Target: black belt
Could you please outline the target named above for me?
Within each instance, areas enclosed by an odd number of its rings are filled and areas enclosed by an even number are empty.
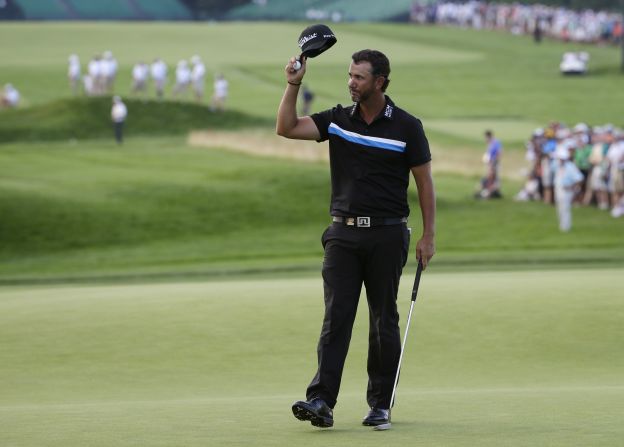
[[[366,217],[362,216],[355,216],[351,217],[343,216],[332,216],[333,222],[337,223],[341,223],[347,226],[361,227],[365,228],[377,226],[392,225],[396,225],[404,223],[408,221],[407,217],[397,218]]]

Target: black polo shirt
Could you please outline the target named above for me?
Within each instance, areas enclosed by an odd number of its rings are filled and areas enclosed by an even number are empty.
[[[396,107],[390,98],[386,96],[386,106],[370,125],[361,118],[357,103],[348,107],[338,106],[311,116],[320,132],[319,142],[329,140],[330,162],[332,190],[330,214],[334,216],[405,217],[409,214],[407,194],[409,183],[410,168],[424,164],[431,160],[429,145],[421,121],[400,108]]]

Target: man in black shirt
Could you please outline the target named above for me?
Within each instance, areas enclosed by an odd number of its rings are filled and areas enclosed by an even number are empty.
[[[332,192],[330,212],[333,222],[323,234],[322,241],[325,251],[323,267],[325,314],[318,346],[318,370],[307,390],[306,401],[296,401],[292,408],[295,417],[321,427],[331,427],[333,423],[333,408],[336,403],[362,285],[366,288],[370,316],[367,402],[371,408],[363,421],[363,425],[377,425],[389,422],[390,401],[400,353],[400,334],[396,302],[400,276],[408,256],[410,234],[406,224],[409,211],[407,196],[410,171],[415,178],[423,222],[423,233],[416,245],[416,256],[425,268],[435,251],[435,195],[430,166],[431,156],[421,121],[396,106],[385,93],[389,80],[390,68],[388,59],[383,53],[373,50],[363,50],[353,54],[349,70],[348,87],[354,104],[347,107],[340,106],[309,116],[298,117],[296,111],[298,90],[306,70],[305,58],[299,71],[294,69],[295,58],[291,59],[285,69],[287,85],[278,110],[276,131],[279,135],[293,139],[329,141]]]

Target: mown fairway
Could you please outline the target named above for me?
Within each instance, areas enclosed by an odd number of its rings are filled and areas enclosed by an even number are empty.
[[[424,273],[409,339],[391,432],[377,433],[359,425],[365,411],[367,315],[363,296],[332,430],[320,431],[294,419],[289,411],[292,401],[301,398],[315,368],[315,345],[322,313],[320,278],[271,278],[233,282],[192,282],[99,286],[20,287],[0,289],[0,417],[2,446],[169,446],[244,445],[289,446],[301,443],[312,446],[392,445],[525,446],[616,446],[624,435],[621,403],[624,398],[624,353],[622,349],[624,308],[612,285],[621,279],[622,270],[599,269],[588,271],[528,271],[520,273]],[[403,325],[408,311],[412,270],[404,275],[399,301]]]

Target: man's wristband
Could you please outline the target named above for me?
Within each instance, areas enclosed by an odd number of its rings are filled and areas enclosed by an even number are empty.
[[[291,82],[292,81],[287,81],[288,84],[296,86],[300,86],[301,84],[301,82],[297,83]]]

